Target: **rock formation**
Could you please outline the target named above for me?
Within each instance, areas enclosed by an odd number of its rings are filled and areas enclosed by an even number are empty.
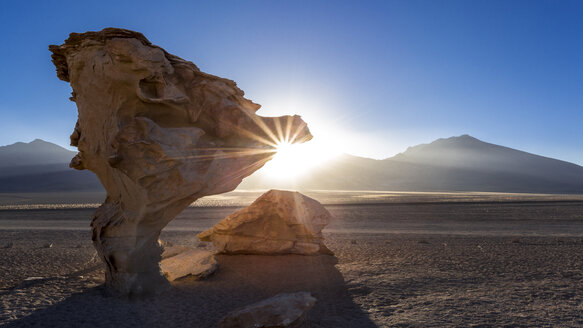
[[[206,277],[213,273],[218,267],[218,263],[215,257],[211,252],[204,250],[188,248],[181,248],[173,247],[168,251],[165,249],[162,255],[162,259],[160,265],[162,271],[164,275],[170,282],[183,277],[192,276],[201,279]]]
[[[212,228],[199,234],[198,238],[202,241],[211,241],[220,253],[243,254],[302,254],[331,253],[324,245],[321,231],[330,221],[332,216],[319,202],[298,192],[271,190],[261,196],[248,207],[230,215],[218,223]]]
[[[108,28],[98,32],[72,33],[62,46],[49,46],[58,77],[70,83],[73,90],[71,99],[78,107],[78,120],[71,137],[71,144],[80,151],[71,161],[71,168],[92,170],[107,190],[106,200],[95,213],[91,226],[93,243],[106,266],[106,285],[111,293],[131,296],[156,293],[169,286],[159,267],[161,249],[157,241],[162,228],[187,206],[200,197],[231,191],[247,176],[262,166],[273,154],[273,147],[278,140],[289,139],[297,143],[309,140],[312,136],[299,116],[264,118],[254,114],[261,106],[247,99],[233,81],[204,73],[193,63],[179,58],[152,44],[141,33],[120,29]]]
[[[314,306],[316,299],[307,292],[298,292],[291,294],[280,294],[262,301],[234,311],[226,315],[219,323],[219,328],[234,328],[257,327],[299,327],[304,323],[308,311]]]

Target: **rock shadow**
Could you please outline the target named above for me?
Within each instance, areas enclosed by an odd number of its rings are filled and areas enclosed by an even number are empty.
[[[172,289],[162,295],[142,300],[132,301],[104,296],[104,291],[102,287],[93,288],[71,296],[60,302],[47,308],[37,311],[26,317],[8,323],[5,327],[134,327],[216,327],[219,320],[229,312],[237,308],[257,302],[280,293],[307,291],[317,298],[316,305],[310,310],[306,327],[377,327],[352,299],[342,275],[335,266],[337,259],[333,256],[322,255],[318,256],[286,255],[275,256],[255,255],[218,255],[219,269],[206,280],[198,281],[189,277],[172,282]]]

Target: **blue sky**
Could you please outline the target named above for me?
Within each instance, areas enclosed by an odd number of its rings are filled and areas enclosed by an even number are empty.
[[[81,32],[113,26],[140,31],[154,43],[172,53],[196,63],[203,71],[235,80],[250,99],[263,105],[259,115],[301,114],[316,134],[334,136],[347,153],[376,158],[385,158],[405,150],[408,146],[456,135],[469,134],[482,140],[583,165],[583,128],[583,1],[476,1],[154,1],[4,1],[0,12],[2,76],[0,80],[0,145],[40,138],[65,146],[76,119],[76,107],[68,99],[71,90],[68,84],[57,79],[47,48],[49,44],[61,44],[70,32]]]

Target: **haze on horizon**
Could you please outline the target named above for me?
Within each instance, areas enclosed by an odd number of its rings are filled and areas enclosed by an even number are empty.
[[[583,92],[583,45],[579,39],[583,32],[583,3],[575,1],[405,1],[330,2],[322,1],[288,2],[259,1],[207,3],[187,1],[164,3],[144,1],[137,4],[108,1],[91,3],[30,1],[6,3],[0,13],[3,43],[10,48],[0,54],[3,64],[0,146],[40,138],[66,147],[76,119],[76,107],[68,98],[71,88],[57,79],[47,48],[49,44],[61,44],[69,33],[96,30],[111,26],[140,31],[154,43],[198,65],[203,71],[235,80],[248,98],[264,106],[258,114],[274,116],[298,113],[308,122],[317,142],[323,139],[336,144],[344,153],[380,159],[393,156],[410,146],[452,136],[468,134],[485,141],[583,165]]]

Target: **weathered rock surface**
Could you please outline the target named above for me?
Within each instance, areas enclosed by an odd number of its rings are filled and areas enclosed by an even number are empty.
[[[72,160],[70,166],[77,169],[88,169],[95,173],[107,191],[105,202],[95,213],[91,226],[94,245],[106,266],[106,286],[111,293],[129,296],[157,293],[169,287],[167,280],[161,275],[159,265],[161,250],[158,240],[161,229],[186,207],[199,197],[231,191],[247,176],[262,166],[273,154],[273,147],[277,141],[293,135],[293,142],[304,142],[312,137],[300,116],[264,118],[254,114],[261,106],[247,99],[234,82],[202,72],[196,65],[171,54],[152,44],[141,33],[120,29],[108,28],[98,32],[72,33],[62,46],[49,46],[58,77],[70,83],[73,90],[71,99],[78,107],[78,120],[71,137],[71,144],[80,151]]]
[[[298,192],[271,190],[261,196],[248,207],[230,215],[218,223],[212,228],[197,235],[201,241],[211,241],[220,253],[245,254],[302,254],[331,253],[324,245],[321,231],[330,221],[333,216],[317,201]]]
[[[316,299],[307,292],[298,292],[291,294],[280,294],[262,301],[234,311],[226,315],[219,323],[219,328],[276,327],[301,327],[305,322],[305,318],[308,311],[314,306]]]
[[[161,269],[164,275],[170,282],[183,277],[192,276],[201,279],[206,277],[213,273],[218,267],[218,263],[212,252],[198,249],[187,249],[183,251],[168,257],[164,258],[164,254],[171,255],[164,252],[163,254],[163,258],[160,264]],[[176,246],[173,251],[177,251]]]
[[[163,251],[161,255],[162,260],[165,259],[172,257],[192,249],[191,247],[186,246],[182,245],[178,245],[174,246],[175,245],[171,245],[167,246],[163,246]]]

